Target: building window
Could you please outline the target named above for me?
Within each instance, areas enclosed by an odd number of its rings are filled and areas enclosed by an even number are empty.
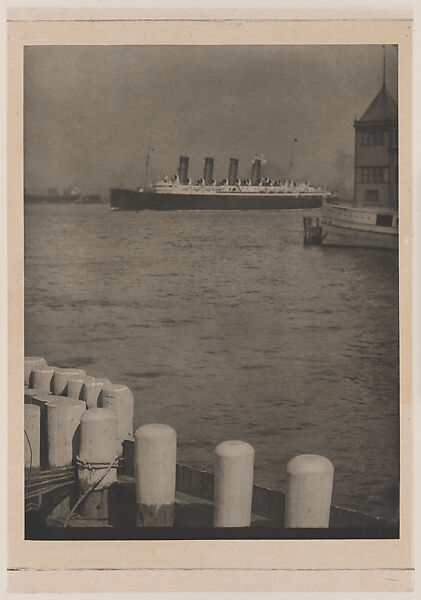
[[[388,181],[388,167],[363,167],[357,169],[357,183],[383,183]]]
[[[378,225],[386,227],[391,227],[393,222],[393,215],[381,214],[377,214],[376,223],[376,225]]]
[[[364,132],[362,135],[362,144],[363,146],[374,145],[383,145],[384,143],[384,138],[383,131],[375,131],[371,132]]]
[[[379,201],[379,194],[378,190],[366,190],[365,193],[365,204],[368,205],[378,205]]]

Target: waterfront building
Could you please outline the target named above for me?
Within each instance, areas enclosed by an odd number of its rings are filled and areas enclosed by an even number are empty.
[[[383,85],[360,119],[354,121],[355,135],[355,176],[354,203],[356,207],[375,206],[389,207],[397,210],[398,204],[398,112],[397,105],[383,81]]]

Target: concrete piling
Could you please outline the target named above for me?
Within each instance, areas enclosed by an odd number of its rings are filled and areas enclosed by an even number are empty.
[[[246,527],[251,525],[251,511],[253,484],[254,450],[250,444],[237,440],[223,441],[215,450],[215,481],[214,504],[214,527]]]
[[[287,463],[287,489],[285,515],[285,528],[329,528],[329,522],[333,482],[334,468],[330,460],[322,456],[310,454],[305,454],[294,457]]]
[[[145,527],[150,526],[164,526],[171,527],[174,522],[174,513],[176,470],[176,449],[177,441],[175,429],[163,424],[148,424],[137,429],[135,435],[135,467],[137,514],[137,525]]]
[[[84,381],[87,376],[85,375],[78,376],[72,376],[67,382],[67,397],[74,398],[79,400],[81,395],[81,389],[83,385]]]
[[[70,398],[51,396],[46,404],[47,410],[48,452],[48,464],[50,468],[55,468],[71,465],[73,459],[76,455],[79,447],[79,426],[82,415],[86,409],[86,403]]]
[[[30,381],[30,387],[37,390],[37,392],[48,393],[50,392],[52,379],[55,371],[55,367],[45,365],[45,366],[36,367],[32,370],[29,381]]]
[[[40,466],[40,414],[41,414],[40,407],[35,404],[25,404],[24,409],[24,432],[25,436],[24,449],[25,469],[38,469]]]
[[[103,385],[111,383],[109,379],[105,378],[96,378],[87,376],[85,379],[81,389],[81,399],[86,402],[88,409],[97,408],[98,400],[100,394],[102,389]]]
[[[24,357],[24,380],[25,386],[30,386],[30,378],[32,371],[36,368],[44,367],[48,364],[45,359],[41,357]]]
[[[80,423],[80,450],[76,461],[77,465],[79,488],[81,497],[93,486],[97,484],[94,489],[82,502],[80,506],[80,512],[85,518],[96,519],[106,519],[108,515],[108,489],[117,479],[116,447],[117,443],[117,417],[115,411],[109,408],[91,408],[83,414]]]
[[[83,369],[61,368],[57,368],[54,373],[52,383],[52,390],[54,395],[66,395],[67,391],[67,385],[69,380],[74,379],[79,379],[82,377],[86,377],[86,373]]]
[[[103,385],[98,400],[98,407],[105,408],[112,408],[117,413],[118,429],[118,446],[120,454],[122,454],[122,444],[125,439],[133,439],[133,418],[134,400],[133,395],[129,388],[125,385],[108,383]]]

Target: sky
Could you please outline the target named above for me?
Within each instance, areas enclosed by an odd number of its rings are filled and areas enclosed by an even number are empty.
[[[135,189],[142,185],[149,138],[153,131],[149,180],[176,173],[180,154],[190,157],[189,174],[194,181],[202,175],[204,156],[215,157],[215,179],[227,177],[230,157],[239,158],[239,177],[250,177],[252,158],[257,155],[264,157],[264,174],[275,179],[288,177],[292,150],[295,178],[343,191],[352,188],[354,143],[353,120],[361,116],[383,83],[383,47],[377,45],[277,46],[26,46],[24,58],[24,117],[25,189],[30,192],[44,192],[50,187],[62,188],[77,186],[85,193],[97,193],[107,197],[109,188],[122,186]],[[391,46],[386,46],[386,85],[397,100],[397,51]]]

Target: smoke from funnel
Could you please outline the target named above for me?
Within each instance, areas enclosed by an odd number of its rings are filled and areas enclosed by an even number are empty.
[[[259,155],[255,155],[253,161],[254,162],[255,160],[259,160],[261,165],[266,165],[268,161],[267,160],[264,156],[265,155],[261,154]]]

